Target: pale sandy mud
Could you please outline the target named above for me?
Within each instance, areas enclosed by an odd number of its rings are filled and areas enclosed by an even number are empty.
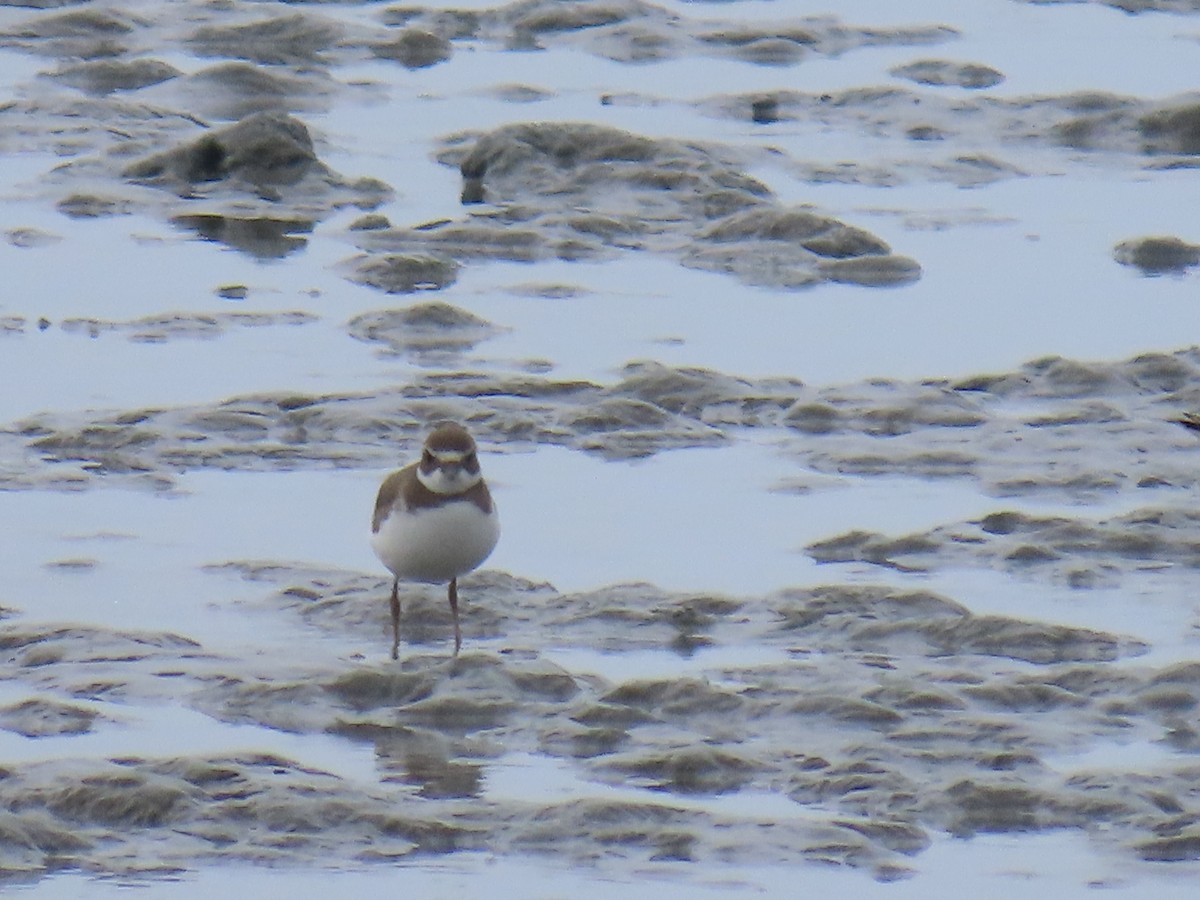
[[[0,630],[5,682],[28,695],[0,709],[0,727],[24,734],[87,734],[118,726],[87,703],[186,704],[220,722],[367,742],[383,777],[370,786],[285,759],[242,755],[124,758],[14,766],[0,782],[0,796],[11,811],[6,866],[18,870],[172,871],[214,860],[358,862],[468,849],[575,859],[820,861],[860,867],[882,880],[903,877],[934,834],[1084,829],[1131,859],[1196,859],[1200,675],[1195,663],[1138,664],[1148,645],[1127,635],[1025,618],[971,613],[969,598],[879,584],[823,585],[752,597],[671,593],[636,583],[571,594],[493,571],[464,579],[466,653],[448,657],[449,612],[439,590],[405,598],[403,662],[380,664],[387,626],[383,577],[283,562],[230,560],[211,571],[247,581],[247,611],[299,618],[309,630],[361,649],[345,656],[312,651],[287,661],[227,656],[179,635],[119,633],[96,626],[37,626],[13,618]],[[995,514],[900,537],[867,533],[833,536],[808,551],[826,561],[863,561],[901,570],[983,566],[1088,587],[1146,565],[1200,566],[1200,520],[1169,499],[1193,484],[1194,435],[1169,419],[1194,404],[1198,355],[1188,352],[1100,365],[1045,359],[1008,374],[926,383],[878,382],[811,390],[792,380],[759,381],[643,363],[613,386],[471,375],[435,376],[385,395],[245,398],[213,406],[133,411],[100,418],[44,416],[5,432],[8,489],[141,484],[167,490],[181,470],[389,466],[396,447],[416,447],[420,421],[448,414],[469,421],[486,446],[555,443],[619,458],[753,438],[773,440],[798,459],[796,490],[816,471],[876,479],[905,475],[968,479],[998,499]],[[754,648],[746,662],[692,675],[622,679],[555,663],[555,654],[695,653]],[[1077,497],[1145,492],[1147,511],[1107,519],[1008,512],[1005,496]],[[489,793],[487,773],[515,755],[538,760],[579,789],[566,799]],[[1062,763],[1090,751],[1127,746],[1160,747],[1150,768]],[[361,324],[363,339],[389,341],[387,321]],[[764,805],[761,815],[723,805],[737,796]]]
[[[261,591],[262,607],[360,642],[368,659],[320,659],[290,665],[216,656],[184,637],[9,623],[0,631],[7,685],[31,693],[0,710],[0,727],[24,734],[85,734],[111,725],[83,701],[185,702],[221,721],[369,741],[377,753],[385,783],[372,789],[283,759],[246,756],[136,757],[12,767],[0,784],[9,819],[6,867],[24,870],[170,871],[216,860],[355,862],[465,849],[593,858],[790,861],[801,858],[862,866],[881,878],[900,877],[936,830],[959,834],[1099,827],[1126,852],[1150,859],[1195,858],[1198,675],[1191,664],[1154,668],[1121,663],[1146,647],[1120,634],[972,613],[955,599],[885,587],[824,587],[757,598],[673,595],[639,584],[570,595],[492,572],[466,580],[468,653],[455,663],[445,657],[449,615],[438,593],[406,602],[404,630],[410,653],[398,668],[370,662],[384,632],[383,578],[282,563],[229,563]],[[169,488],[180,470],[390,466],[395,445],[415,447],[421,418],[449,413],[467,418],[488,443],[552,441],[621,458],[764,434],[795,451],[803,466],[871,478],[913,473],[976,480],[999,499],[996,514],[913,536],[843,535],[812,551],[898,567],[988,565],[1078,583],[1147,564],[1197,565],[1198,518],[1171,506],[1102,520],[1005,512],[1004,495],[1082,496],[1144,492],[1152,500],[1195,481],[1184,460],[1192,436],[1167,418],[1190,404],[1192,354],[1107,365],[1043,362],[1009,375],[945,384],[870,384],[812,392],[793,382],[759,384],[712,373],[641,367],[616,386],[435,377],[397,397],[253,398],[208,407],[138,411],[65,423],[48,416],[8,431],[7,487],[100,487],[101,481]],[[725,646],[752,646],[778,659],[709,677],[613,680],[556,666],[534,649],[547,634],[559,645],[618,654],[648,649],[684,654]],[[490,799],[482,788],[489,765],[514,752],[560,761],[576,779],[645,794],[560,802]],[[1048,758],[1100,745],[1157,741],[1176,752],[1150,773],[1064,770]],[[738,795],[784,797],[798,804],[796,821],[756,820],[683,801]],[[1047,452],[1072,463],[1048,467]]]
[[[491,453],[556,445],[618,461],[752,440],[775,447],[796,465],[778,491],[817,492],[825,479],[933,479],[959,482],[995,504],[989,514],[898,534],[864,530],[832,535],[807,547],[815,559],[878,571],[881,583],[824,583],[756,596],[677,593],[630,583],[574,594],[491,570],[464,579],[464,655],[448,657],[449,612],[439,591],[405,597],[403,661],[386,664],[386,582],[381,576],[287,561],[221,560],[210,571],[245,588],[227,604],[306,630],[312,644],[285,660],[209,647],[187,635],[35,621],[38,597],[9,596],[0,631],[0,731],[31,741],[85,740],[140,728],[126,713],[183,705],[214,723],[370,747],[378,777],[356,779],[278,754],[206,750],[57,756],[0,766],[0,872],[33,875],[69,869],[105,874],[167,873],[236,860],[302,867],[429,859],[462,850],[576,862],[822,863],[852,866],[883,881],[907,876],[935,836],[1081,830],[1105,852],[1159,862],[1200,859],[1200,671],[1194,662],[1149,662],[1147,641],[1116,631],[972,610],[974,597],[886,583],[884,576],[993,569],[1026,584],[1123,587],[1150,571],[1193,572],[1200,563],[1200,519],[1188,508],[1196,487],[1197,438],[1172,420],[1200,407],[1200,353],[1192,350],[1099,363],[1047,357],[1005,374],[821,386],[638,361],[607,383],[555,377],[550,364],[498,372],[472,355],[503,327],[442,302],[347,315],[344,338],[435,370],[388,390],[251,393],[209,403],[41,413],[0,428],[0,490],[177,489],[184,473],[388,468],[415,451],[430,419],[464,420]],[[850,220],[779,200],[760,173],[774,166],[804,185],[973,185],[1081,171],[1155,172],[1195,166],[1200,103],[1195,95],[1149,98],[1091,92],[1022,97],[988,95],[1006,73],[953,54],[954,30],[936,25],[873,29],[826,16],[747,24],[715,5],[703,23],[636,0],[569,3],[532,0],[472,12],[393,6],[350,17],[333,7],[65,3],[35,10],[0,34],[0,47],[45,62],[40,74],[0,102],[0,152],[47,159],[28,196],[76,221],[145,215],[258,260],[287,260],[339,211],[355,211],[339,272],[385,295],[446,289],[469,267],[495,261],[618,260],[639,251],[769,288],[905,285],[921,277],[921,263]],[[447,219],[393,222],[376,211],[397,189],[380,175],[344,176],[328,163],[331,136],[312,123],[371,91],[348,71],[374,59],[415,71],[485,49],[517,54],[558,47],[625,64],[704,58],[785,70],[882,46],[912,48],[914,61],[894,70],[904,86],[713,95],[686,105],[722,121],[870,135],[884,150],[853,161],[649,135],[586,123],[523,122],[442,134],[427,155],[458,175]],[[0,336],[17,340],[53,326],[89,339],[158,343],[312,324],[314,311],[49,318],[17,308],[0,318]],[[1112,257],[1151,275],[1185,273],[1196,264],[1195,234],[1118,242]],[[611,674],[645,652],[687,663],[724,650],[742,661],[665,676]],[[500,791],[491,781],[516,758],[562,790]],[[37,253],[60,242],[53,230],[31,226],[7,231],[9,244]],[[649,91],[598,96],[597,103],[654,109],[671,102]],[[494,88],[504,103],[538,103],[549,92],[520,84]],[[1195,10],[1167,1],[1111,4],[1131,12]],[[82,556],[53,563],[86,581],[96,563]],[[1133,504],[1136,512],[1091,513],[1082,503]],[[1073,505],[1072,513],[1029,511],[1021,501]],[[578,289],[568,284],[532,290],[566,300]]]
[[[547,853],[585,863],[600,857],[779,863],[805,859],[863,867],[883,880],[903,876],[936,829],[961,835],[1068,828],[1102,829],[1105,843],[1148,859],[1194,858],[1197,736],[1188,715],[1200,702],[1200,673],[1194,663],[1157,669],[1115,664],[1143,649],[1137,642],[1097,631],[975,615],[938,595],[869,586],[791,590],[759,598],[669,594],[641,584],[565,596],[550,587],[487,572],[466,579],[468,652],[454,660],[443,651],[449,620],[440,598],[424,596],[410,604],[403,621],[409,651],[399,665],[311,656],[286,664],[215,657],[181,637],[11,625],[3,633],[5,679],[82,701],[119,696],[125,703],[180,700],[225,723],[252,723],[299,734],[333,734],[372,745],[383,777],[373,788],[282,759],[249,755],[127,758],[28,765],[6,771],[0,794],[9,811],[4,865],[11,870],[171,871],[215,860],[356,862],[471,849],[502,853]],[[260,588],[258,604],[302,618],[314,629],[382,641],[386,583],[375,576],[249,561],[229,565]],[[540,657],[532,636],[553,633],[559,647],[601,648],[613,655],[653,647],[688,655],[700,646],[755,644],[778,659],[706,677],[616,680],[571,672]],[[521,753],[538,755],[583,784],[611,784],[614,794],[567,799],[496,797],[486,787],[488,770]],[[1054,755],[1112,741],[1161,741],[1182,752],[1149,775],[1109,770],[1062,772]],[[0,727],[82,732],[109,726],[73,703],[30,700],[0,711]],[[694,801],[736,797],[790,799],[797,813],[781,819],[771,802],[760,817]]]

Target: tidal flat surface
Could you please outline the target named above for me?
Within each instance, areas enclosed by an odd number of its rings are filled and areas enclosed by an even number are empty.
[[[246,893],[310,898],[353,889],[499,897],[850,894],[870,896],[1191,896],[1200,870],[1200,437],[1175,420],[1200,410],[1194,173],[1200,156],[1200,10],[1191,2],[782,3],[609,0],[433,3],[35,2],[0,5],[0,366],[8,387],[0,396],[0,874],[29,897]],[[505,531],[495,555],[462,585],[464,653],[454,660],[443,592],[413,588],[405,598],[401,660],[388,660],[387,582],[366,545],[369,512],[382,474],[414,456],[431,420],[464,420],[479,439]]]

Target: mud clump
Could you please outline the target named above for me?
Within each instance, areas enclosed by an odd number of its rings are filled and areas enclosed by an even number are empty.
[[[610,757],[604,765],[623,780],[629,777],[652,790],[661,790],[681,794],[718,794],[736,791],[753,780],[756,765],[739,755],[702,748],[686,748],[677,752],[660,755],[621,757]]]
[[[0,37],[3,43],[27,48],[46,55],[69,59],[91,60],[115,57],[124,53],[128,46],[123,39],[148,23],[122,12],[84,9],[66,11],[28,19]]]
[[[443,256],[416,253],[410,254],[393,253],[380,256],[365,255],[352,260],[350,264],[352,280],[377,288],[389,294],[411,293],[421,290],[437,290],[453,284],[457,279],[460,266],[453,260]]]
[[[688,719],[697,716],[730,714],[744,707],[744,703],[735,692],[716,687],[705,681],[693,679],[649,680],[627,682],[601,697],[602,702],[611,706],[626,706],[649,713],[655,720]]]
[[[325,171],[317,158],[307,129],[299,120],[278,114],[257,113],[228,128],[218,130],[182,147],[150,157],[127,168],[125,176],[135,180],[164,184],[193,184],[225,180],[241,181],[254,189],[293,185],[311,173],[320,173]]]
[[[301,71],[287,73],[268,69],[245,62],[225,62],[208,67],[181,79],[179,86],[190,107],[205,115],[228,121],[237,121],[258,112],[296,113],[326,108],[331,89],[327,80],[318,73]]]
[[[1147,861],[1162,862],[1177,862],[1200,859],[1200,832],[1195,829],[1181,829],[1182,833],[1146,841],[1138,845],[1137,850],[1140,856]]]
[[[63,214],[73,219],[89,219],[131,214],[133,205],[124,200],[114,197],[83,193],[73,193],[59,201],[56,208]]]
[[[414,305],[404,309],[385,310],[356,316],[348,325],[350,334],[357,339],[381,346],[380,354],[396,356],[410,355],[428,364],[467,352],[483,341],[499,333],[500,329],[485,319],[448,304],[435,302]]]
[[[726,217],[703,234],[704,239],[719,243],[737,242],[749,239],[794,242],[819,255],[838,259],[866,255],[881,255],[888,252],[888,246],[879,239],[862,230],[846,226],[834,219],[804,210],[755,210]]]
[[[325,688],[355,710],[362,712],[387,707],[395,707],[427,698],[434,690],[435,680],[431,673],[418,671],[384,672],[364,669],[346,673],[337,677]]]
[[[94,710],[86,707],[43,699],[30,699],[0,709],[0,728],[28,737],[42,737],[51,735],[84,734],[90,731],[99,714]]]
[[[650,163],[663,159],[655,140],[607,127],[588,124],[565,124],[537,123],[505,127],[476,138],[458,164],[464,180],[488,178],[499,196],[512,197],[519,193],[553,190],[571,183],[572,169],[599,163]],[[628,178],[652,177],[635,168]]]
[[[228,215],[220,209],[199,213],[190,210],[181,215],[186,219],[202,216],[234,229],[240,221],[255,229],[263,222],[314,220],[343,205],[371,209],[388,197],[390,191],[384,184],[367,178],[348,183],[322,163],[316,155],[309,131],[302,121],[279,111],[254,112],[232,125],[214,130],[174,148],[151,155],[123,168],[122,176],[132,182],[171,190],[186,201],[202,196],[209,199],[228,199],[231,211]],[[262,200],[264,215],[247,215],[246,198]]]
[[[1054,130],[1063,145],[1087,150],[1117,150],[1155,156],[1166,155],[1193,156],[1200,152],[1200,106],[1191,97],[1157,102],[1134,100],[1103,95],[1082,95],[1077,115],[1055,124]]]
[[[135,773],[115,773],[86,776],[77,783],[46,792],[41,797],[36,790],[22,799],[25,803],[41,805],[64,820],[86,825],[128,828],[160,827],[178,818],[178,810],[188,802],[190,792],[181,786]]]
[[[1138,124],[1145,139],[1147,152],[1192,155],[1200,154],[1200,104],[1190,103],[1157,110],[1147,114],[1140,119]]]
[[[885,242],[863,230],[806,210],[754,210],[725,217],[700,237],[715,247],[693,249],[685,257],[685,264],[731,272],[747,282],[758,283],[768,271],[767,284],[782,278],[792,287],[800,287],[823,280],[869,286],[884,286],[908,283],[919,278],[920,268],[914,261],[894,256]],[[776,264],[789,245],[812,255],[812,269],[794,267],[792,275],[782,276]]]
[[[118,60],[101,59],[88,61],[66,66],[54,73],[54,77],[90,94],[105,95],[117,92],[134,91],[178,77],[181,73],[172,66],[157,60],[141,59],[127,62]]]
[[[871,255],[820,261],[817,266],[818,273],[830,282],[871,287],[888,287],[899,286],[917,281],[921,274],[920,265],[913,259],[890,255]]]
[[[448,60],[453,52],[451,42],[440,35],[420,29],[409,28],[404,30],[392,41],[374,45],[371,49],[377,57],[394,60],[409,69],[426,68]]]
[[[922,60],[894,68],[890,72],[893,76],[913,81],[919,84],[931,86],[954,86],[975,90],[993,87],[1005,81],[1003,74],[988,66],[969,63],[957,63],[941,60]]]
[[[1200,245],[1189,243],[1179,238],[1167,236],[1139,238],[1120,242],[1114,247],[1114,258],[1121,264],[1138,268],[1146,275],[1179,274],[1200,264]]]
[[[234,58],[265,65],[309,65],[323,62],[323,54],[335,46],[343,34],[342,27],[325,18],[296,13],[242,25],[226,26],[205,26],[196,30],[188,42],[201,55]]]

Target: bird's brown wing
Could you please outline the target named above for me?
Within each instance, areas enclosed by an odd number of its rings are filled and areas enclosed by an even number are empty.
[[[377,495],[372,522],[372,533],[378,533],[382,525],[394,507],[397,501],[403,497],[410,482],[416,479],[416,465],[414,464],[389,474],[383,482]]]

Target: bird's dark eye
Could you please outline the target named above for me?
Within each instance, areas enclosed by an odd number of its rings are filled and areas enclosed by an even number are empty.
[[[434,462],[434,458],[431,452],[427,450],[424,450],[422,456],[422,463],[426,465],[432,465]]]

